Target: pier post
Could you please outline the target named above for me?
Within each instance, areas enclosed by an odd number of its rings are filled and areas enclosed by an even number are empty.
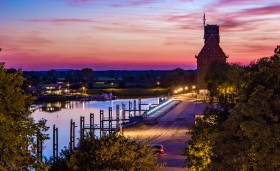
[[[40,140],[39,135],[40,133],[38,129],[37,134],[37,159],[40,161],[42,161],[42,156],[43,142],[44,141]]]
[[[118,105],[116,105],[116,128],[119,129],[119,128],[120,124],[119,126],[120,122],[120,106]]]
[[[53,163],[56,163],[58,158],[58,127],[57,129],[54,123],[53,128]]]
[[[104,125],[104,120],[103,122],[104,118],[104,111],[102,110],[100,110],[100,139],[103,135]]]
[[[141,98],[139,96],[138,102],[139,116],[141,116]]]
[[[84,122],[85,124],[84,116],[80,116],[80,140],[81,142],[84,138]]]
[[[72,118],[70,121],[70,150],[73,150],[75,147],[75,121],[74,123]]]
[[[136,115],[136,100],[134,98],[133,108],[134,112],[133,111],[134,114],[134,118]]]
[[[122,124],[124,124],[126,118],[125,113],[125,105],[126,104],[122,103]]]
[[[109,135],[113,134],[112,133],[112,107],[109,107]]]
[[[90,113],[90,134],[91,138],[94,138],[95,131],[94,128],[94,113]]]
[[[129,117],[131,117],[132,104],[132,103],[129,99]]]

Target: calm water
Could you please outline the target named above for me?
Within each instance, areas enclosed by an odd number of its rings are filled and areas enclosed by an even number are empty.
[[[52,138],[53,124],[55,124],[58,129],[58,144],[59,152],[66,146],[68,147],[70,139],[70,120],[72,119],[76,124],[75,137],[79,137],[80,120],[80,116],[85,116],[85,124],[89,124],[90,113],[94,113],[95,124],[99,124],[100,115],[100,110],[104,110],[104,116],[107,117],[109,112],[109,107],[113,107],[113,116],[115,115],[116,105],[120,105],[120,109],[123,102],[128,110],[129,100],[133,102],[134,99],[118,99],[120,100],[108,101],[103,101],[95,102],[97,101],[87,102],[77,102],[73,101],[65,104],[58,103],[50,105],[49,103],[48,108],[38,109],[32,114],[33,118],[37,121],[43,118],[47,120],[47,126],[50,127],[48,134],[51,139],[44,142],[43,156],[49,157],[52,156]],[[147,99],[142,99],[142,103],[149,104],[154,104],[158,103],[158,98],[149,98]],[[148,106],[142,106],[142,109],[147,109]],[[75,143],[77,144],[78,140],[76,138]],[[136,99],[136,103],[138,104],[138,99]]]

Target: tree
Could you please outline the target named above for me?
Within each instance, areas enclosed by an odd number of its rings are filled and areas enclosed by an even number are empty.
[[[185,86],[187,84],[192,84],[197,80],[194,77],[194,76],[196,73],[192,71],[186,71],[180,68],[178,68],[168,72],[163,76],[161,86],[165,87],[180,86]]]
[[[48,137],[42,133],[48,129],[45,125],[46,120],[42,120],[37,123],[30,117],[31,113],[29,110],[29,105],[32,104],[32,97],[23,93],[22,89],[20,87],[23,83],[24,79],[21,74],[20,70],[12,73],[8,73],[4,66],[3,62],[0,66],[0,170],[18,170],[32,168],[39,169],[43,170],[43,164],[36,156],[36,135],[41,141]]]
[[[203,112],[204,116],[205,117],[197,118],[196,123],[193,127],[191,127],[189,132],[188,133],[192,135],[192,139],[188,142],[186,147],[182,154],[183,155],[187,156],[186,160],[185,161],[185,167],[191,170],[197,171],[198,170],[203,170],[207,168],[208,168],[211,163],[212,158],[214,154],[213,151],[213,144],[215,140],[212,135],[213,133],[227,117],[227,113],[224,112],[220,110],[211,108],[205,108],[207,109]]]
[[[268,99],[273,96],[273,92],[261,86],[258,86],[247,102],[242,103],[238,103],[230,113],[229,118],[222,124],[220,129],[216,130],[212,135],[215,140],[215,145],[212,146],[213,154],[212,161],[208,170],[227,170],[228,168],[232,168],[231,170],[280,170],[280,157],[279,159],[280,151],[280,127],[279,123],[274,122],[273,116],[274,114]]]
[[[67,170],[83,170],[85,171],[94,169],[95,170],[156,170],[160,170],[160,165],[156,161],[156,157],[152,150],[148,147],[135,141],[120,135],[114,134],[112,135],[104,136],[99,139],[94,139],[89,137],[82,141],[77,148],[72,151],[67,150],[62,153],[62,160],[55,165],[61,168],[67,168]],[[55,166],[52,167],[55,168]]]
[[[48,82],[49,83],[57,83],[58,77],[56,70],[52,69],[48,71],[47,70],[46,79]]]
[[[92,81],[93,79],[93,70],[90,68],[85,68],[80,71],[81,77],[82,82],[87,82],[87,83]]]
[[[234,106],[232,106],[235,102],[238,91],[235,91],[240,88],[240,80],[241,76],[244,72],[244,67],[236,64],[229,65],[231,64],[217,63],[213,63],[210,67],[211,72],[206,73],[205,81],[209,84],[207,86],[209,93],[209,99],[210,103],[217,102],[223,107],[228,107],[230,108]]]
[[[262,58],[255,63],[247,66],[239,76],[238,87],[235,91],[237,96],[238,101],[234,101],[231,110],[220,105],[221,101],[219,103],[221,113],[217,112],[216,116],[223,119],[212,120],[211,122],[206,122],[207,114],[203,120],[193,127],[194,131],[191,132],[193,138],[186,149],[186,153],[188,157],[186,161],[189,167],[199,170],[230,170],[280,170],[280,122],[279,115],[280,111],[279,107],[280,103],[280,56],[276,54],[269,58]],[[212,154],[207,156],[207,161],[204,156],[200,156],[196,153],[192,154],[194,152],[207,151],[208,148]],[[231,78],[227,77],[223,82],[230,82]],[[204,146],[199,146],[199,144],[204,144]],[[205,154],[211,154],[209,152]]]

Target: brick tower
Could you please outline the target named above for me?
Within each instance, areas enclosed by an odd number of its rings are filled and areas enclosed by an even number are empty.
[[[207,84],[204,79],[205,79],[206,73],[211,72],[209,69],[210,65],[215,62],[222,63],[226,63],[226,59],[227,57],[223,51],[219,44],[220,42],[219,30],[219,26],[217,25],[205,25],[205,13],[203,18],[204,36],[204,45],[199,54],[195,56],[197,59],[197,89],[201,92],[206,92],[207,88]]]

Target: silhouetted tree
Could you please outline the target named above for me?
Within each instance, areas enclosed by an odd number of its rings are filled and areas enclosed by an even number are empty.
[[[186,166],[192,170],[228,170],[230,167],[230,170],[279,170],[280,168],[280,139],[280,119],[279,115],[280,111],[279,107],[280,103],[280,56],[276,54],[269,58],[262,58],[256,62],[248,66],[240,73],[235,76],[229,73],[224,82],[230,83],[233,80],[238,80],[239,87],[235,90],[239,101],[235,101],[231,109],[220,107],[220,111],[212,112],[211,115],[207,115],[194,126],[191,132],[192,139],[186,149],[185,153],[188,157],[186,160]],[[222,106],[219,101],[218,105]]]
[[[165,87],[180,86],[191,85],[195,83],[196,79],[194,78],[196,74],[194,71],[186,71],[180,68],[177,68],[177,69],[167,72],[163,77],[161,82],[161,86]]]
[[[115,134],[113,135],[104,136],[99,139],[93,139],[89,137],[82,141],[77,148],[72,151],[68,150],[64,150],[61,154],[60,158],[57,163],[52,166],[52,170],[148,170],[158,170],[162,167],[157,163],[157,158],[155,155],[153,150],[145,145],[139,143],[135,141],[120,135]]]
[[[0,64],[0,170],[26,170],[34,168],[37,170],[47,170],[42,162],[40,162],[36,156],[36,146],[35,135],[40,140],[46,139],[47,137],[43,132],[47,131],[48,128],[45,125],[46,120],[42,120],[36,123],[31,116],[31,111],[29,111],[29,106],[32,104],[33,100],[31,96],[23,93],[22,89],[20,88],[23,83],[24,79],[20,70],[10,73],[8,73],[3,64]]]
[[[89,68],[86,68],[82,69],[80,73],[82,82],[84,82],[88,83],[92,81],[93,81],[93,70]]]

